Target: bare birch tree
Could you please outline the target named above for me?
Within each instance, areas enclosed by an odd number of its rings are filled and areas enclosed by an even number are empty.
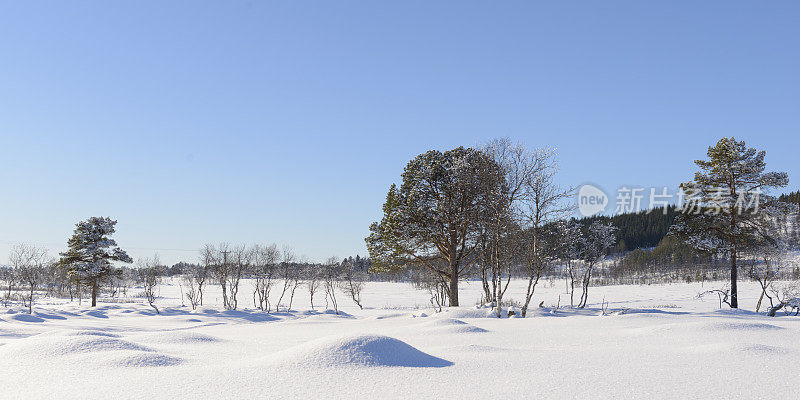
[[[361,302],[361,293],[364,287],[363,271],[357,270],[358,266],[353,262],[347,261],[342,261],[342,276],[343,280],[341,284],[343,292],[350,297],[357,306],[361,309],[363,309]]]
[[[263,311],[270,311],[269,297],[271,289],[274,284],[277,271],[277,263],[280,257],[280,252],[275,244],[267,246],[256,245],[253,250],[253,272],[254,280],[254,303],[256,307]]]
[[[23,305],[27,305],[29,314],[31,314],[34,300],[35,292],[41,284],[44,278],[45,270],[45,266],[55,261],[49,257],[46,249],[31,245],[20,244],[13,247],[10,254],[9,259],[16,275],[16,281],[23,285],[27,286],[27,297],[22,297]]]
[[[323,269],[322,269],[326,301],[333,305],[335,313],[338,314],[338,303],[336,297],[336,288],[338,280],[340,263],[336,257],[330,257],[323,265]]]
[[[158,255],[155,255],[151,258],[147,258],[139,260],[139,272],[141,277],[141,281],[145,298],[149,305],[159,314],[161,313],[155,304],[156,298],[156,289],[160,282],[160,261]]]
[[[310,297],[310,302],[312,310],[315,308],[314,303],[314,296],[319,290],[322,285],[323,280],[322,277],[322,267],[318,264],[310,263],[305,270],[306,280],[306,284]]]
[[[535,166],[533,175],[525,182],[528,186],[524,212],[526,222],[525,226],[526,260],[527,281],[525,300],[521,309],[521,316],[525,317],[539,280],[549,262],[554,256],[552,250],[544,247],[545,226],[567,217],[574,208],[567,200],[574,194],[574,188],[560,186],[555,179],[559,169],[556,150],[551,148],[537,148],[529,155],[530,163]]]
[[[275,311],[277,312],[286,293],[292,289],[299,277],[296,276],[297,272],[295,266],[295,259],[296,257],[293,251],[288,247],[284,247],[281,253],[281,261],[279,266],[280,270],[280,276],[283,282],[281,293],[275,307]]]

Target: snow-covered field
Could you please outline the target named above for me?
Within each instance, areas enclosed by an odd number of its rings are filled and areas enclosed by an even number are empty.
[[[221,311],[219,292],[210,291],[204,308],[182,307],[177,282],[161,286],[160,316],[142,303],[102,303],[96,308],[56,299],[40,299],[32,316],[17,308],[0,313],[0,398],[31,398],[162,399],[171,398],[349,398],[748,398],[791,399],[800,397],[800,317],[766,317],[752,312],[759,290],[753,283],[740,284],[742,311],[720,310],[716,298],[696,299],[698,291],[722,287],[722,283],[595,287],[590,289],[590,310],[536,308],[528,319],[493,319],[473,306],[481,291],[478,282],[462,284],[462,307],[436,314],[430,309],[427,294],[400,283],[368,283],[363,294],[365,309],[361,311],[340,293],[341,316],[321,309],[310,311],[307,291],[298,288],[292,313],[268,313],[252,310],[251,282],[242,282],[239,311]],[[554,305],[561,293],[561,306],[568,302],[562,282],[542,283],[531,305]],[[600,302],[605,298],[612,310],[630,308],[624,314],[600,316]],[[513,282],[507,297],[522,300],[523,282]]]

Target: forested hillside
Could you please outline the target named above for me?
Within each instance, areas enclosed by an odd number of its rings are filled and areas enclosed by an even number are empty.
[[[587,226],[593,222],[598,220],[611,222],[612,225],[618,228],[617,236],[616,251],[627,251],[642,248],[648,248],[655,247],[666,235],[675,218],[677,212],[675,206],[669,206],[664,213],[663,209],[620,214],[611,217],[605,216],[595,216],[580,219],[581,224]]]
[[[800,191],[797,191],[786,194],[782,194],[779,198],[780,201],[791,203],[795,204],[800,205]]]

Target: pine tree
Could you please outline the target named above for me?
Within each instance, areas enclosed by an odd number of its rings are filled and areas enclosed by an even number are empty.
[[[114,234],[117,221],[113,220],[108,217],[92,217],[87,220],[77,223],[73,236],[68,241],[68,250],[61,254],[60,264],[66,268],[71,278],[92,288],[92,307],[96,306],[96,301],[101,281],[117,272],[113,266],[112,261],[131,263],[132,260],[125,251],[117,247],[117,243],[109,237]]]
[[[714,146],[708,147],[708,159],[694,161],[701,168],[695,175],[694,181],[681,185],[688,199],[674,227],[674,231],[682,236],[691,244],[699,249],[727,254],[730,261],[730,308],[738,308],[737,281],[737,256],[745,247],[758,240],[758,236],[767,220],[761,212],[773,199],[765,193],[768,189],[788,186],[788,174],[784,172],[765,172],[765,152],[747,147],[744,141],[738,141],[732,138],[723,138]],[[688,205],[691,200],[697,200],[696,207]]]
[[[384,215],[381,221],[372,224],[366,242],[375,270],[380,271],[407,269],[411,266],[423,266],[445,283],[450,306],[458,306],[458,283],[464,273],[478,258],[477,246],[480,224],[486,212],[486,198],[503,184],[504,178],[499,165],[485,154],[475,149],[460,147],[446,152],[432,151],[419,155],[408,163],[402,175],[402,183],[399,189],[393,184],[390,188],[383,206]]]

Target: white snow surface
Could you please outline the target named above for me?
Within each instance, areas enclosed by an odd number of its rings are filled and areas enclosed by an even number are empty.
[[[340,293],[341,314],[324,309],[324,300],[312,311],[304,288],[297,289],[292,312],[264,312],[252,309],[251,281],[242,281],[238,311],[222,311],[218,288],[209,288],[204,306],[195,310],[181,304],[178,280],[162,285],[157,302],[161,315],[136,298],[127,303],[100,302],[96,308],[62,299],[39,299],[31,316],[21,307],[0,310],[0,399],[108,399],[393,398],[509,399],[743,398],[800,399],[800,317],[782,315],[772,318],[753,312],[759,292],[757,285],[744,281],[740,287],[741,310],[720,309],[716,298],[697,299],[698,292],[724,286],[723,282],[641,286],[590,287],[590,307],[580,311],[563,307],[570,302],[562,281],[540,283],[527,318],[496,319],[489,310],[473,306],[480,295],[480,282],[463,283],[460,296],[464,305],[438,313],[428,304],[427,294],[402,283],[366,283],[362,311]],[[525,282],[514,281],[505,298],[523,299]],[[610,304],[604,316],[600,305],[603,300]],[[560,295],[562,308],[554,309]],[[543,300],[548,308],[536,307]]]

